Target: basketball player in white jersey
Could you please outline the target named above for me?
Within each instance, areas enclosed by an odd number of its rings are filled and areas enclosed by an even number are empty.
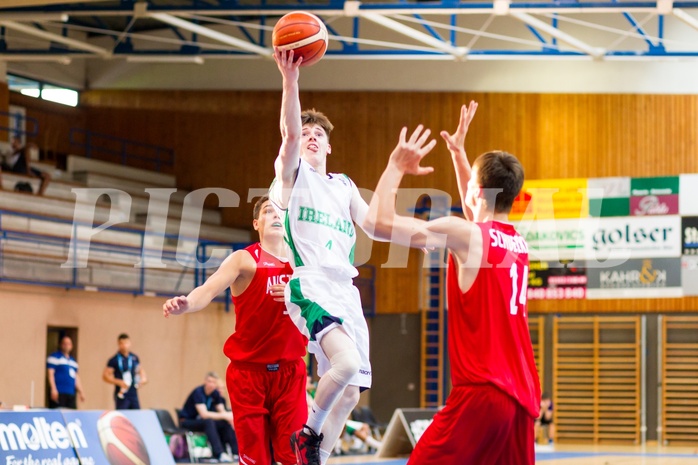
[[[354,184],[346,175],[326,172],[326,159],[331,150],[329,135],[333,127],[325,115],[314,110],[301,112],[298,81],[300,60],[293,62],[293,51],[284,52],[276,49],[274,57],[283,78],[283,88],[280,127],[283,140],[275,164],[275,179],[270,189],[270,199],[282,213],[293,276],[286,289],[287,309],[300,331],[309,338],[309,351],[317,358],[320,379],[307,424],[290,438],[300,465],[324,465],[341,433],[346,419],[359,400],[360,391],[371,386],[371,366],[368,358],[369,344],[367,324],[364,318],[359,294],[351,279],[358,274],[352,263],[356,237],[355,224],[366,231],[365,218],[368,208]]]

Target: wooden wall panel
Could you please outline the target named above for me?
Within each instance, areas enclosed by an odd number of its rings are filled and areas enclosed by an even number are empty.
[[[37,119],[39,130],[37,137],[30,137],[30,142],[35,142],[43,152],[51,157],[58,153],[63,154],[76,153],[76,148],[71,146],[69,136],[71,128],[84,128],[85,122],[84,111],[80,108],[75,108],[43,100],[22,95],[16,92],[10,92],[10,104],[21,106],[25,108],[27,117]],[[30,131],[30,125],[26,128]]]
[[[698,297],[684,297],[682,298],[642,299],[619,299],[597,300],[553,300],[545,301],[541,300],[529,301],[529,311],[536,313],[555,314],[562,313],[566,314],[573,313],[623,313],[627,314],[646,313],[680,313],[695,312],[698,308]]]
[[[373,189],[402,128],[425,122],[437,138],[439,129],[455,129],[461,103],[474,99],[481,103],[468,137],[467,150],[471,157],[490,149],[504,149],[520,157],[529,179],[546,178],[669,175],[698,170],[698,96],[660,95],[497,94],[468,93],[326,92],[317,91],[301,93],[302,108],[314,107],[326,113],[336,126],[331,138],[333,151],[328,161],[328,170],[345,172],[361,187]],[[241,208],[223,210],[224,223],[244,228],[249,226],[251,206],[245,203],[248,189],[267,187],[273,176],[272,165],[280,143],[278,124],[281,92],[189,91],[85,91],[80,99],[87,129],[174,148],[177,158],[175,170],[180,188],[227,187],[242,195]],[[419,252],[411,252],[408,267],[381,269],[389,254],[388,244],[373,244],[370,262],[377,266],[377,308],[379,312],[408,312],[417,310]],[[685,311],[698,309],[697,298],[630,301],[531,302],[531,312],[594,312]],[[422,178],[407,177],[403,187],[441,189],[456,199],[457,191],[448,152],[441,140],[426,162],[436,168],[436,173]]]

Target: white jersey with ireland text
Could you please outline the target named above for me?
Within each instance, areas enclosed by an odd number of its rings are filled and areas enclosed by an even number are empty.
[[[285,228],[285,238],[289,251],[289,257],[293,268],[305,266],[326,269],[352,278],[358,274],[353,265],[356,233],[350,209],[354,189],[352,181],[344,174],[331,173],[324,175],[319,173],[309,164],[301,159],[296,178],[286,209],[282,209],[282,185],[280,180],[275,179],[270,188],[270,199],[281,213]]]

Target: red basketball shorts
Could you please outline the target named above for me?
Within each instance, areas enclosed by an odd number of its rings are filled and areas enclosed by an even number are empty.
[[[302,428],[307,419],[308,411],[306,397],[306,366],[302,359],[277,365],[251,364],[235,362],[229,365],[226,380],[233,414],[234,426],[238,442],[241,465],[266,465],[271,463],[272,447],[275,460],[283,465],[296,465],[295,455],[290,446],[290,437],[292,433]]]
[[[471,385],[454,387],[443,409],[435,415],[433,421],[419,440],[408,461],[409,465],[535,465],[534,440],[534,419],[513,399],[492,385]]]

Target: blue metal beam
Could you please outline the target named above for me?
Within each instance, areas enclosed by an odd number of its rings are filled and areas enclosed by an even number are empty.
[[[259,43],[255,41],[255,40],[246,28],[240,25],[237,26],[238,29],[245,37],[251,43],[259,45]],[[237,17],[233,17],[234,22],[235,21],[242,21]]]
[[[664,15],[658,15],[657,22],[658,20],[658,37],[659,41],[658,42],[657,47],[660,48],[664,49]]]
[[[96,22],[99,27],[105,29],[110,29],[110,27],[98,16],[92,16],[91,19]]]
[[[327,24],[326,23],[326,27],[329,34],[335,36],[341,36],[331,25]],[[347,41],[340,39],[340,43],[341,43],[343,48],[345,48],[350,44]]]
[[[446,40],[432,27],[428,24],[424,23],[422,23],[422,25],[428,33],[432,35],[435,38],[442,41],[442,42],[446,42]],[[418,14],[414,14],[413,16],[420,21],[424,21],[423,17],[422,16]],[[453,45],[453,42],[451,42],[451,45]]]
[[[258,3],[241,5],[235,0],[202,1],[198,0],[180,6],[163,4],[164,0],[156,3],[149,1],[147,11],[172,13],[199,12],[198,16],[191,19],[194,23],[206,23],[205,15],[231,17],[238,21],[248,21],[251,25],[238,24],[239,35],[252,44],[268,47],[269,34],[266,25],[272,23],[284,12],[302,9],[311,9],[321,16],[325,11],[329,17],[335,18],[344,11],[344,0],[328,0],[323,4],[308,3],[304,0],[296,0],[291,3],[279,3],[284,0],[258,0]],[[352,18],[352,38],[360,40],[361,11],[388,14],[392,12],[408,14],[419,20],[430,36],[454,46],[465,32],[457,27],[458,16],[473,10],[478,14],[486,13],[494,7],[492,2],[479,2],[475,3],[453,0],[446,0],[431,2],[412,2],[400,0],[396,3],[383,3],[361,4],[358,17]],[[698,52],[698,39],[694,51],[675,53],[667,52],[664,47],[664,16],[658,15],[658,40],[654,42],[628,9],[639,8],[656,11],[656,1],[602,2],[561,1],[512,3],[509,9],[518,11],[534,8],[538,10],[549,10],[552,28],[558,28],[558,14],[601,8],[617,13],[621,13],[648,45],[647,51],[625,50],[609,52],[605,56],[661,57],[666,56],[696,56]],[[116,16],[130,18],[135,4],[134,0],[122,0],[117,4],[102,6],[90,4],[52,5],[33,7],[0,9],[0,15],[5,12],[57,12],[69,14],[71,22],[84,27],[87,23],[82,20],[92,18],[106,33],[112,30],[101,17]],[[424,56],[449,58],[448,54],[417,47],[413,50],[394,49],[388,44],[384,47],[372,45],[370,50],[362,50],[361,43],[339,39],[341,46],[329,51],[329,55],[348,56],[420,58]],[[543,45],[540,51],[532,40],[524,40],[532,50],[471,50],[469,55],[513,56],[543,56],[558,57],[568,55],[584,55],[578,52],[561,52],[557,50],[558,40],[553,37],[550,41],[535,27],[525,25],[532,35]],[[185,44],[178,52],[170,50],[139,52],[128,46],[120,47],[116,55],[140,54],[187,55],[198,53],[202,55],[238,56],[251,55],[246,52],[235,50],[209,51]],[[449,30],[448,35],[431,24],[424,24],[423,19],[427,14],[442,12],[448,19],[441,18],[443,28]],[[30,53],[44,54],[48,53],[84,55],[84,53],[52,48],[44,51],[34,50]],[[163,24],[162,28],[169,27],[182,43],[198,41],[195,33],[190,41],[176,28]],[[677,2],[673,6],[680,8],[698,10],[698,0]],[[5,53],[27,53],[27,51],[11,50],[6,42],[0,42],[0,47],[4,46]],[[328,31],[334,36],[341,36],[328,24]],[[258,37],[251,29],[260,25]],[[129,26],[125,31],[116,30],[116,35],[131,31]],[[68,36],[68,29],[63,28],[63,35]],[[128,36],[124,41],[131,45]],[[36,28],[43,28],[38,22]],[[514,37],[520,41],[523,37]]]
[[[302,1],[273,3],[260,0],[259,4],[242,4],[223,2],[217,5],[204,3],[200,5],[167,5],[148,2],[148,12],[187,12],[204,11],[211,14],[230,12],[231,8],[238,11],[257,11],[273,10],[290,12],[297,9],[330,10],[342,10],[344,6],[344,0],[332,0],[322,4],[309,4]],[[655,9],[657,5],[656,1],[638,1],[619,2],[615,1],[583,2],[559,2],[555,1],[539,2],[517,2],[510,5],[511,9],[534,9],[581,10],[599,8],[616,9],[620,11],[636,8]],[[118,5],[107,6],[95,4],[64,4],[23,7],[0,8],[4,12],[60,12],[68,14],[76,14],[94,12],[94,14],[122,14],[133,10],[134,2],[126,0]],[[427,12],[431,10],[456,8],[461,10],[478,9],[490,9],[494,6],[492,2],[475,2],[433,1],[435,2],[393,3],[379,3],[361,4],[360,10],[399,10],[404,11],[405,8]],[[674,7],[687,9],[698,8],[698,0],[674,2]]]
[[[543,36],[533,27],[527,24],[525,24],[526,28],[543,44],[547,44],[547,42]]]
[[[400,50],[356,50],[351,52],[342,50],[328,50],[326,55],[335,57],[348,56],[359,58],[369,58],[384,57],[388,59],[400,58],[441,57],[447,60],[452,59],[451,55],[439,52]],[[535,58],[547,57],[551,58],[560,57],[587,57],[585,53],[570,51],[560,51],[544,50],[538,51],[508,50],[471,50],[468,55],[471,59],[476,56],[486,56],[499,57],[503,59],[507,57],[518,58],[528,57]],[[196,53],[183,53],[177,50],[166,49],[168,50],[150,50],[144,51],[134,50],[128,53],[115,51],[114,57],[134,55],[145,56],[200,56],[204,58],[209,57],[258,57],[248,52],[234,50],[228,51],[214,50],[216,51],[201,50]],[[698,51],[676,52],[666,51],[662,52],[650,51],[637,52],[631,51],[610,51],[605,54],[606,57],[667,58],[673,57],[698,58]],[[81,57],[90,56],[89,52],[70,50],[63,51],[52,49],[41,50],[33,49],[20,49],[4,50],[0,49],[0,57],[5,56],[9,58],[15,55],[21,55]]]
[[[652,42],[647,34],[641,26],[630,13],[624,12],[623,11],[623,15],[633,27],[635,31],[637,31],[643,38],[650,48],[656,47],[654,46],[656,45]]]
[[[179,29],[174,26],[170,25],[166,25],[170,27],[169,28],[180,40],[185,41],[187,40],[184,36],[179,30]]]

